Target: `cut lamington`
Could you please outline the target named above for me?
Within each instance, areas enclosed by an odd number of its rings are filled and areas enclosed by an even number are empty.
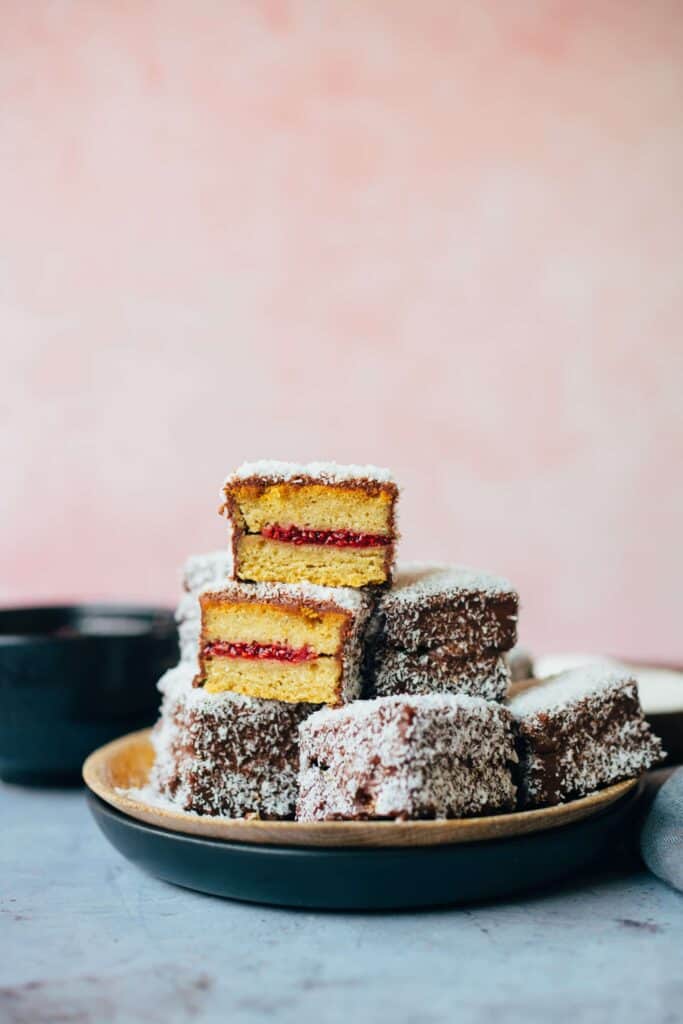
[[[524,691],[510,700],[509,706],[516,722],[520,760],[520,803],[524,808],[551,805],[587,795],[600,788],[638,775],[663,758],[661,742],[652,732],[643,715],[639,700],[636,680],[627,673],[601,666],[591,666],[562,673]]]
[[[180,809],[199,814],[232,817],[257,816],[266,819],[291,819],[294,815],[298,786],[298,725],[316,708],[308,705],[263,701],[230,693],[212,695],[192,687],[192,673],[188,666],[180,666],[166,674],[158,685],[164,694],[161,716],[152,734],[155,759],[147,789],[169,801]]]
[[[222,511],[231,523],[235,576],[241,580],[263,582],[308,582],[331,587],[358,587],[383,584],[391,578],[396,538],[395,509],[398,489],[388,471],[371,466],[342,466],[331,463],[294,464],[264,461],[243,465],[224,482]]]
[[[340,709],[322,709],[309,717],[300,726],[300,792],[297,807],[297,821],[375,819],[448,818],[500,812],[514,808],[516,791],[510,770],[516,759],[511,717],[505,706],[462,694],[390,697],[357,702]]]
[[[199,649],[199,671],[194,684],[209,693],[230,691],[264,699],[337,705],[360,696],[362,641],[371,606],[371,595],[348,588],[324,588],[311,584],[241,583],[233,580],[218,587],[209,585],[200,592],[201,630]]]
[[[199,554],[190,556],[185,563],[182,572],[183,594],[175,612],[175,618],[179,636],[180,656],[182,661],[196,661],[198,653],[201,618],[198,594],[207,584],[220,584],[232,575],[232,562],[231,553],[226,550]]]
[[[509,679],[509,668],[502,654],[515,644],[518,606],[518,595],[508,580],[464,567],[427,565],[401,567],[392,587],[380,596],[372,625],[368,656],[368,686],[371,693],[385,695],[405,693],[462,692],[497,700],[505,695]]]

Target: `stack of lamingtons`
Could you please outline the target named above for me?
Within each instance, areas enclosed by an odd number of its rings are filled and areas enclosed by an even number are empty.
[[[395,572],[397,486],[388,472],[374,467],[264,462],[243,465],[225,481],[221,509],[231,523],[230,551],[190,558],[184,572],[185,593],[177,614],[181,645],[181,663],[161,680],[162,714],[153,734],[155,761],[149,786],[163,799],[194,813],[234,817],[293,818],[301,820],[453,817],[489,813],[569,799],[642,770],[658,758],[662,749],[643,721],[633,680],[610,671],[547,684],[519,703],[504,704],[510,675],[505,654],[515,644],[518,596],[507,580],[456,566],[408,566]]]

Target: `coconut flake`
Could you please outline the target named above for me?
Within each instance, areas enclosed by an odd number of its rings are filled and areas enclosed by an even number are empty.
[[[372,465],[342,465],[332,462],[295,463],[273,460],[260,460],[252,462],[245,462],[233,473],[226,478],[225,484],[254,477],[264,477],[274,481],[291,482],[307,481],[311,479],[318,480],[322,483],[335,484],[359,480],[368,480],[379,483],[395,483],[394,478],[390,470]]]
[[[436,595],[444,595],[461,598],[471,593],[482,593],[492,596],[515,594],[514,586],[506,578],[466,566],[423,563],[405,563],[399,565],[391,590],[387,592],[383,599],[383,605],[402,605],[422,602],[426,598]]]
[[[291,583],[269,582],[243,582],[235,580],[217,582],[209,582],[200,589],[199,594],[232,597],[241,600],[254,600],[269,603],[295,603],[304,602],[322,606],[334,605],[342,609],[355,612],[367,606],[371,599],[369,593],[359,589],[322,586],[306,582]]]
[[[598,665],[592,665],[567,671],[549,679],[545,680],[512,698],[509,702],[509,708],[514,715],[519,718],[540,712],[552,713],[573,707],[576,703],[592,696],[632,688],[637,696],[637,684],[635,678],[629,672]]]
[[[232,554],[228,549],[198,554],[189,556],[183,567],[182,578],[184,589],[192,593],[196,593],[204,586],[209,583],[216,583],[231,577],[233,570]]]

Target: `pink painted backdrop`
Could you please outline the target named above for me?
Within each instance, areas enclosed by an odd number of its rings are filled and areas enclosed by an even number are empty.
[[[204,2],[42,2],[0,5],[0,294],[2,493],[0,599],[5,603],[80,597],[175,599],[178,567],[187,553],[222,545],[225,531],[215,513],[219,483],[244,457],[323,458],[391,464],[404,487],[401,522],[404,555],[465,561],[502,571],[518,584],[523,598],[522,639],[538,647],[584,648],[683,659],[682,616],[683,426],[683,19],[677,2],[533,2],[460,4],[435,0]]]

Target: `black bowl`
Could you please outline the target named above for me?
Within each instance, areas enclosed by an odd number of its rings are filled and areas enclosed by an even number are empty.
[[[82,762],[91,751],[119,735],[154,723],[160,698],[155,684],[163,672],[178,660],[177,634],[171,610],[130,605],[74,605],[0,610],[0,779],[31,784],[79,784]]]

